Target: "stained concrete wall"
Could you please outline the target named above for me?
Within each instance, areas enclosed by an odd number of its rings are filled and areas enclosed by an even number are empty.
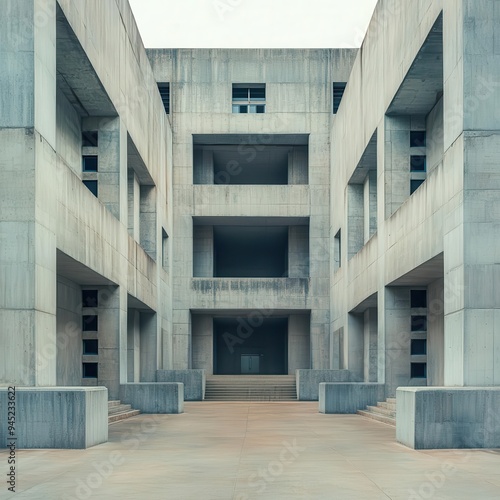
[[[295,374],[297,369],[306,369],[311,367],[310,350],[310,320],[309,315],[290,315],[288,322],[288,374]]]

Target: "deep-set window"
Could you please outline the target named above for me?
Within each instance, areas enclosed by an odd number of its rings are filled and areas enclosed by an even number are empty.
[[[98,290],[82,290],[82,306],[85,307],[90,308],[94,308],[98,307]]]
[[[83,363],[83,370],[82,368],[83,374],[83,378],[98,378],[98,364],[96,363]]]
[[[425,339],[412,339],[411,342],[411,355],[426,355],[427,353],[427,340]]]
[[[158,83],[158,88],[163,104],[166,114],[170,114],[170,87],[169,83]]]
[[[346,83],[344,82],[334,82],[333,85],[333,113],[336,114],[339,108],[344,92],[346,87]]]
[[[426,147],[426,132],[424,131],[410,131],[410,147]]]
[[[233,84],[232,93],[232,112],[237,114],[252,113],[265,113],[266,89],[264,84]]]
[[[427,364],[425,363],[411,363],[411,378],[427,378]]]
[[[83,315],[82,318],[82,331],[98,331],[98,316],[96,315]]]
[[[92,339],[87,339],[83,340],[83,355],[98,355],[98,340]]]
[[[412,332],[419,331],[426,331],[427,329],[427,316],[425,315],[412,315],[411,318],[411,330]]]
[[[83,183],[91,192],[95,197],[98,197],[98,182],[95,180],[84,180]]]
[[[83,172],[97,172],[98,170],[98,156],[94,155],[84,155],[82,158],[82,168]]]
[[[425,290],[411,290],[410,293],[410,304],[411,308],[426,308],[427,306],[427,291]]]

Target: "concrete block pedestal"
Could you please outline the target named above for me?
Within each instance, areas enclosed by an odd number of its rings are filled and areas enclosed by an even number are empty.
[[[319,384],[325,382],[351,382],[351,376],[349,370],[326,370],[304,369],[298,369],[296,372],[297,399],[303,401],[318,401],[319,397]]]
[[[108,441],[108,389],[103,387],[15,387],[15,398],[7,387],[0,387],[0,408],[2,412],[0,424],[0,448],[5,448],[12,436],[8,433],[7,418],[8,401],[15,401],[15,427],[16,447],[20,449],[43,448],[68,449],[85,449]]]
[[[370,383],[319,383],[319,412],[327,414],[355,414],[358,410],[363,409],[368,405],[374,405],[379,401],[384,400],[384,384]]]
[[[158,370],[156,373],[156,378],[157,382],[176,382],[184,384],[184,397],[185,401],[200,401],[204,399],[206,378],[204,369],[191,369],[189,370]]]
[[[396,400],[396,435],[397,441],[413,449],[491,448],[500,448],[500,387],[402,387],[397,389]]]
[[[120,398],[123,403],[131,404],[134,409],[139,409],[142,413],[161,414],[178,414],[183,413],[184,393],[184,385],[181,383],[173,383],[149,382],[147,383],[133,383],[125,384],[120,386]]]

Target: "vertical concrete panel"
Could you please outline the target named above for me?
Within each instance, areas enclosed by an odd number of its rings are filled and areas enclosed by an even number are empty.
[[[307,146],[296,146],[290,149],[288,159],[288,185],[307,184],[308,182],[308,150]]]
[[[364,242],[364,188],[363,184],[350,184],[347,186],[348,208],[348,239],[347,243],[348,249],[348,259],[352,258],[363,246]]]
[[[140,314],[137,310],[129,308],[127,318],[127,382],[140,382]]]
[[[214,374],[213,345],[213,318],[209,315],[192,315],[192,369],[204,369],[207,376]]]
[[[351,373],[355,380],[363,381],[364,371],[364,353],[364,319],[363,315],[350,313],[348,314],[347,331],[347,341],[345,347],[346,350],[347,368]]]
[[[300,315],[290,315],[288,322],[288,374],[295,374],[295,369],[307,369],[311,367],[310,352],[310,319],[309,315]]]
[[[193,227],[193,277],[214,277],[214,241],[213,226],[194,226]]]
[[[368,308],[363,315],[364,329],[364,382],[377,382],[378,370],[378,351],[377,332],[378,328],[377,313],[377,308]]]
[[[140,313],[140,382],[152,382],[156,381],[156,372],[158,368],[158,334],[157,315],[153,313]]]
[[[288,251],[288,276],[292,278],[304,278],[309,277],[309,226],[289,226]]]
[[[444,279],[439,279],[428,285],[428,326],[427,333],[428,337],[427,342],[427,381],[429,386],[444,386]]]

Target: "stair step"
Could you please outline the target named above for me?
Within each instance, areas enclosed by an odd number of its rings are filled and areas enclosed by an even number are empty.
[[[390,410],[395,412],[396,410],[396,404],[384,402],[378,402],[377,405],[379,407],[386,408]]]
[[[112,407],[117,406],[121,404],[121,401],[119,400],[109,400],[108,403],[108,409]]]
[[[110,424],[118,422],[140,414],[140,410],[129,410],[117,413],[108,416],[108,424]]]
[[[108,409],[108,415],[110,415],[118,413],[122,413],[122,412],[131,410],[132,408],[130,404],[121,404],[112,407]]]
[[[395,411],[379,406],[367,406],[367,411],[384,415],[393,418],[395,418]]]
[[[392,418],[386,415],[369,411],[363,410],[358,410],[357,413],[358,414],[364,417],[366,417],[389,425],[394,426],[396,425],[396,421],[395,418]]]
[[[205,392],[205,400],[212,401],[297,401],[295,379],[295,375],[263,376],[258,375],[256,376],[230,376],[223,375],[207,377]]]

